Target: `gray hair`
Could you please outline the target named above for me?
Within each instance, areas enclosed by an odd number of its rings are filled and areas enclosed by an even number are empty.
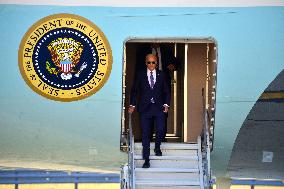
[[[145,60],[146,62],[149,57],[154,57],[156,60],[157,62],[157,56],[153,54],[147,54]]]

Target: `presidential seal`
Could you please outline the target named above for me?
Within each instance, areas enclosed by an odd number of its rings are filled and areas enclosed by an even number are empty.
[[[56,14],[44,18],[35,23],[28,31],[22,39],[19,50],[19,67],[22,75],[27,84],[37,93],[52,100],[65,101],[72,101],[85,98],[93,94],[101,88],[107,80],[111,71],[112,61],[112,53],[108,42],[102,31],[94,24],[85,18],[71,14]]]

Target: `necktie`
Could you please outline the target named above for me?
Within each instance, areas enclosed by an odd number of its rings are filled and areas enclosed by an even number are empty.
[[[154,85],[154,81],[153,72],[151,70],[150,75],[151,73],[150,78],[150,86],[153,90]]]
[[[150,86],[152,90],[154,86],[154,80],[153,73],[151,70],[150,75],[151,73],[150,78]],[[153,100],[153,96],[151,99],[151,103],[155,103],[154,98]]]

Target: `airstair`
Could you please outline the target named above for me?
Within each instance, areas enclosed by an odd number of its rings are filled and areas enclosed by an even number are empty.
[[[151,143],[150,160],[150,168],[142,168],[144,161],[142,157],[142,143],[134,143],[134,139],[132,132],[131,115],[129,116],[128,145],[128,163],[123,166],[121,170],[121,189],[162,189],[166,188],[185,189],[207,189],[211,188],[210,151],[208,128],[207,121],[207,113],[205,110],[204,115],[204,128],[201,136],[199,136],[196,143],[175,143],[165,142],[161,144],[162,156],[155,156],[154,151],[154,143]]]
[[[151,167],[147,169],[141,168],[144,162],[141,155],[142,147],[141,143],[135,143],[134,147],[134,151],[135,181],[136,189],[150,189],[171,188],[184,189],[182,188],[196,189],[200,189],[201,184],[203,181],[203,172],[200,173],[201,168],[202,164],[201,162],[202,160],[198,144],[194,143],[164,143],[160,146],[164,156],[156,156],[153,152],[154,148],[154,144],[151,144],[151,150],[150,161]]]

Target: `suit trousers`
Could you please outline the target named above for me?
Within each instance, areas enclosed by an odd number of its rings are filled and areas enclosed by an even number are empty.
[[[165,129],[165,115],[163,111],[159,109],[156,104],[150,104],[146,111],[140,113],[140,124],[142,131],[142,137],[143,155],[143,159],[149,159],[150,151],[150,141],[152,133],[152,125],[153,119],[156,123],[156,135],[155,148],[160,148],[161,143],[164,137]]]

